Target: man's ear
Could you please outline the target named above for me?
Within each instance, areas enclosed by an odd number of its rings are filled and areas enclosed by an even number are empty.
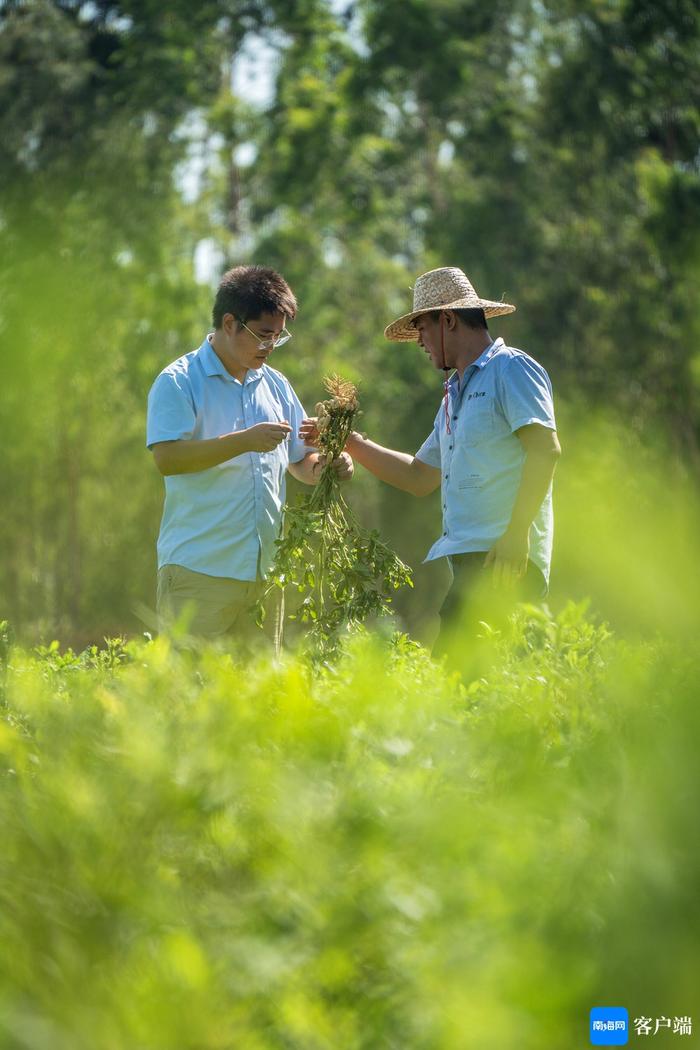
[[[456,313],[452,310],[445,310],[444,313],[447,329],[452,330],[456,327],[457,323],[457,318]]]

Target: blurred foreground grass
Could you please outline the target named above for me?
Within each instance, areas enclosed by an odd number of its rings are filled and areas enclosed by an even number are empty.
[[[33,654],[11,648],[7,656],[0,738],[2,849],[0,856],[0,1046],[9,1050],[266,1050],[270,1048],[464,1050],[567,1050],[588,1045],[588,1012],[592,1005],[627,1005],[632,1016],[697,1015],[700,850],[697,835],[700,658],[694,648],[667,641],[624,642],[587,618],[584,606],[569,605],[556,617],[526,608],[506,634],[485,639],[458,674],[447,672],[406,639],[358,638],[335,671],[313,681],[301,661],[238,663],[221,650],[176,651],[165,640],[64,655],[54,646]],[[657,1045],[679,1037],[660,1033]]]

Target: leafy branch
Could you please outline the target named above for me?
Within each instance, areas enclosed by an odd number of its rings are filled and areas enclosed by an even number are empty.
[[[333,464],[344,448],[359,409],[357,390],[353,384],[333,375],[323,380],[330,397],[316,405],[317,443],[323,465],[318,483],[310,494],[301,495],[294,506],[285,508],[285,532],[277,542],[277,554],[259,607],[261,623],[265,602],[276,589],[294,588],[304,596],[298,610],[289,617],[308,624],[307,645],[314,660],[323,661],[333,656],[338,648],[341,628],[358,626],[370,616],[387,614],[393,592],[405,585],[412,586],[411,571],[380,538],[378,530],[364,530],[344,498]]]

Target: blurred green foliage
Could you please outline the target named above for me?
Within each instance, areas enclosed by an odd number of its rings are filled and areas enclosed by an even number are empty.
[[[78,654],[51,645],[34,654],[11,647],[0,727],[0,817],[4,832],[0,859],[0,1043],[9,1050],[115,1050],[122,1047],[371,1050],[380,1046],[432,1050],[546,1050],[584,1046],[591,1005],[620,1002],[638,1014],[692,1015],[695,1005],[699,925],[696,885],[700,874],[695,818],[698,789],[698,652],[670,642],[621,642],[586,616],[584,606],[568,605],[557,618],[526,608],[503,633],[486,635],[463,659],[461,674],[444,670],[405,637],[356,636],[334,672],[312,680],[300,661],[237,663],[223,649],[177,650],[166,641],[120,643]]]
[[[382,443],[412,451],[424,440],[439,402],[439,380],[414,347],[386,344],[382,328],[409,307],[414,276],[434,265],[460,264],[483,294],[517,302],[518,312],[493,329],[543,362],[553,378],[566,452],[557,477],[559,523],[553,580],[563,593],[597,594],[595,580],[609,537],[601,531],[592,566],[574,557],[581,520],[564,500],[587,493],[586,514],[603,515],[602,492],[618,485],[591,449],[592,484],[574,447],[602,437],[579,424],[606,407],[619,422],[614,453],[598,450],[610,470],[633,474],[659,432],[672,475],[697,468],[700,412],[699,239],[700,10],[692,1],[659,4],[644,0],[532,0],[484,5],[471,0],[359,0],[355,4],[208,1],[167,5],[116,0],[6,0],[0,4],[0,434],[4,454],[0,483],[0,611],[26,640],[59,638],[81,647],[106,635],[150,627],[161,484],[143,447],[146,392],[161,367],[199,344],[209,320],[212,286],[196,282],[192,260],[203,244],[220,267],[248,260],[275,265],[288,277],[301,302],[294,343],[275,358],[309,406],[320,397],[320,376],[335,370],[360,384],[365,430]],[[406,625],[420,632],[437,606],[446,577],[419,564],[437,529],[438,500],[414,501],[363,476],[352,483],[355,508],[417,572],[415,594],[397,602]],[[269,100],[235,93],[249,47],[266,48]]]

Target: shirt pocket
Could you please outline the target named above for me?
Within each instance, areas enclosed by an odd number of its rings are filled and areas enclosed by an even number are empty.
[[[281,401],[274,390],[267,387],[263,387],[264,380],[261,380],[256,391],[254,399],[254,409],[257,422],[283,422],[290,413],[285,413],[285,409]],[[286,421],[290,421],[287,417]]]
[[[494,404],[492,398],[478,398],[468,402],[461,408],[460,431],[458,439],[464,447],[475,447],[491,440],[496,435],[497,423]]]

